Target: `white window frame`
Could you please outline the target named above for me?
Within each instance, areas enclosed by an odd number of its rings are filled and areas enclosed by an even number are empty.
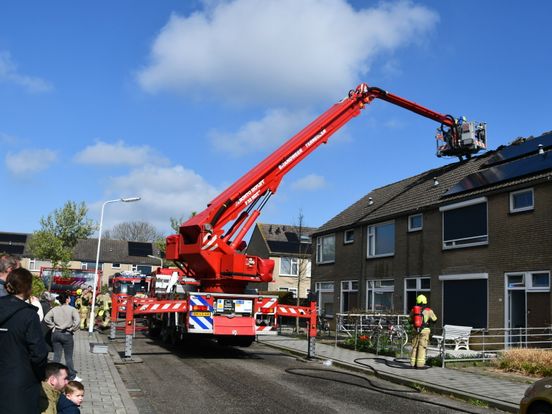
[[[317,304],[319,311],[320,309],[320,303],[322,303],[322,293],[331,293],[333,297],[335,287],[335,282],[333,281],[324,281],[320,282],[316,282],[315,285],[315,291],[317,295]],[[324,316],[330,317],[333,317],[333,314],[328,314]],[[333,299],[332,303],[335,307],[335,298],[334,296]],[[331,287],[328,286],[331,284]],[[335,309],[334,307],[334,311],[335,313]]]
[[[421,213],[417,214],[409,215],[408,218],[408,232],[412,232],[419,231],[423,229],[423,214]],[[411,219],[419,216],[421,219],[421,225],[418,227],[413,227],[411,224]]]
[[[299,274],[299,260],[297,257],[287,256],[283,256],[285,257],[280,257],[279,263],[280,267],[279,274],[281,276],[286,276],[297,277]],[[291,273],[284,273],[282,269],[282,262],[285,258],[290,260],[290,269]],[[293,272],[294,264],[295,266],[296,271],[294,274]]]
[[[388,221],[371,225],[367,227],[367,258],[373,258],[390,257],[395,255],[395,221],[391,220],[392,221]],[[375,254],[376,247],[377,241],[375,228],[388,225],[393,224],[393,252],[389,253],[379,254]]]
[[[112,263],[111,266],[112,269],[121,269],[121,263]]]
[[[551,286],[551,278],[550,271],[538,271],[516,272],[505,272],[505,285],[507,290],[525,290],[529,292],[550,292]],[[533,287],[533,274],[548,274],[548,287]],[[508,285],[508,280],[509,276],[515,276],[520,274],[523,278],[523,285],[510,287]]]
[[[344,231],[344,235],[343,242],[345,244],[350,244],[354,243],[354,239],[355,231],[354,229],[349,229]],[[347,236],[349,234],[353,236],[347,237]]]
[[[340,312],[342,313],[347,312],[347,311],[343,309],[344,301],[344,294],[347,293],[355,293],[359,294],[359,281],[357,280],[344,280],[340,281]],[[353,283],[356,283],[356,290],[353,286]],[[344,284],[348,285],[345,289],[344,286],[343,288]]]
[[[391,292],[393,297],[395,290],[395,279],[372,279],[366,281],[366,288],[365,309],[369,312],[375,312],[374,308],[376,291],[380,292],[387,293]],[[393,281],[393,286],[381,286],[381,282]],[[369,308],[369,295],[373,296],[371,299],[372,304],[372,308]],[[380,282],[380,287],[375,287],[376,282]],[[373,287],[369,287],[371,283],[373,283]],[[393,305],[394,308],[394,302]]]
[[[534,206],[535,202],[534,197],[534,189],[532,188],[526,188],[521,190],[510,192],[509,197],[509,198],[510,213],[515,213],[527,211],[534,210]],[[526,192],[530,192],[532,201],[531,205],[529,206],[519,208],[515,208],[514,205],[514,199],[515,195],[523,193],[528,193]]]
[[[441,213],[442,227],[442,246],[443,250],[448,250],[483,245],[488,245],[489,235],[488,205],[487,197],[480,197],[475,199],[465,201],[441,207],[438,209]],[[444,222],[445,212],[483,203],[485,203],[486,207],[486,221],[487,225],[486,234],[482,235],[459,239],[445,240],[445,224]],[[471,243],[467,243],[455,244],[461,241],[481,238],[485,237],[485,240],[475,241]]]
[[[404,290],[405,294],[403,295],[404,297],[404,314],[409,313],[410,309],[407,309],[407,292],[430,292],[431,294],[431,277],[429,276],[421,276],[417,277],[408,277],[404,279]],[[430,283],[430,288],[422,288],[422,284],[421,283],[422,279],[429,279]],[[407,281],[410,280],[416,280],[416,287],[414,288],[408,288],[407,285]]]
[[[319,264],[334,263],[335,261],[335,234],[330,234],[326,235],[317,237],[316,244],[317,242],[316,257],[316,263]],[[322,254],[323,248],[324,240],[328,239],[332,239],[333,237],[334,243],[334,247],[333,258],[328,260],[323,260]]]

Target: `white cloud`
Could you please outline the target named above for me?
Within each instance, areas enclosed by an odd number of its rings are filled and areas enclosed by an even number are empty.
[[[291,184],[291,188],[294,190],[314,191],[326,187],[326,182],[324,177],[319,175],[314,174],[310,174],[296,181]]]
[[[274,109],[267,111],[262,119],[248,122],[241,127],[238,131],[232,133],[222,132],[215,130],[210,131],[208,135],[216,150],[221,151],[236,156],[242,155],[251,152],[268,149],[276,147],[300,131],[307,123],[311,121],[310,117],[306,112],[298,111],[292,112],[280,109]]]
[[[48,92],[54,88],[51,83],[40,78],[26,75],[19,72],[17,66],[11,57],[10,53],[6,51],[0,51],[0,81],[2,81],[15,84],[22,87],[29,92],[34,93]]]
[[[209,184],[199,175],[193,171],[180,166],[164,167],[149,165],[134,170],[126,175],[112,178],[108,186],[106,197],[114,198],[140,196],[141,201],[133,203],[116,203],[110,206],[110,211],[105,217],[105,229],[110,228],[117,223],[131,221],[146,221],[166,232],[170,231],[170,217],[189,217],[193,211],[198,212],[204,210],[209,202],[218,195],[219,191]],[[98,202],[91,205],[91,210],[99,212],[102,202]]]
[[[206,10],[186,16],[172,15],[153,43],[149,64],[137,74],[139,84],[150,93],[165,90],[225,99],[227,102],[272,104],[292,101],[299,104],[310,103],[321,98],[337,99],[335,91],[341,91],[343,95],[365,77],[375,57],[419,41],[437,24],[438,16],[426,7],[407,1],[380,3],[371,8],[355,9],[344,0],[237,0],[225,2],[206,2]]]
[[[29,149],[27,150],[23,150],[16,153],[7,153],[5,159],[6,167],[11,174],[19,176],[30,175],[46,169],[58,159],[57,153],[55,151],[47,149]]]
[[[83,150],[76,154],[75,159],[77,163],[93,165],[116,165],[137,166],[151,163],[162,164],[169,162],[164,158],[158,155],[156,151],[147,145],[141,146],[128,146],[121,140],[112,144],[101,141],[98,141],[93,145],[87,147]]]

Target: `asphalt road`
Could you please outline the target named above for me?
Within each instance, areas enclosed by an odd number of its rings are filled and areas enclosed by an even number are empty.
[[[438,396],[415,392],[411,389],[380,380],[374,377],[326,366],[319,361],[306,361],[257,343],[248,348],[221,347],[210,341],[199,341],[185,346],[171,347],[145,337],[138,336],[134,341],[133,354],[144,362],[117,366],[123,380],[141,414],[188,413],[302,413],[422,413],[426,414],[464,412],[484,413],[488,410]],[[124,343],[116,342],[116,349],[122,352]]]

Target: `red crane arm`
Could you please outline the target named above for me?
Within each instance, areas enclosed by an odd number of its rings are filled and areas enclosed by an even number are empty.
[[[206,209],[188,220],[180,226],[179,234],[167,237],[166,259],[186,264],[188,273],[207,282],[207,289],[214,291],[227,291],[232,290],[236,282],[267,281],[260,268],[264,266],[261,259],[237,253],[243,249],[242,239],[254,223],[271,195],[277,191],[283,177],[287,173],[350,120],[359,114],[361,110],[374,99],[379,98],[439,122],[444,126],[451,128],[457,124],[456,119],[449,115],[443,115],[428,109],[416,103],[363,83],[351,90],[346,98],[335,104],[209,203]],[[268,272],[271,279],[271,268]]]

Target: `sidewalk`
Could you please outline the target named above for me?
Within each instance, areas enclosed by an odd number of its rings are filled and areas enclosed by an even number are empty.
[[[83,404],[81,410],[81,414],[138,414],[138,411],[123,383],[109,353],[105,354],[95,354],[90,351],[90,343],[98,343],[103,342],[98,334],[94,333],[89,337],[88,331],[81,331],[76,333],[74,337],[75,345],[73,357],[78,376],[82,378],[85,389],[85,395]],[[53,355],[54,354],[50,354],[50,360]],[[63,357],[61,362],[64,363]]]
[[[416,385],[431,391],[446,395],[452,395],[467,400],[477,400],[486,403],[490,406],[509,412],[519,412],[519,403],[529,385],[474,373],[437,367],[421,371],[417,370],[391,367],[385,364],[381,359],[393,360],[393,358],[379,356],[316,342],[316,357],[325,360],[331,360],[335,364],[366,371],[373,374],[371,369],[354,361],[359,358],[382,358],[378,361],[373,359],[362,360],[362,364],[367,364],[377,370],[379,377],[393,382],[410,385]],[[279,336],[259,337],[258,341],[266,345],[287,350],[305,355],[307,354],[307,340]]]

